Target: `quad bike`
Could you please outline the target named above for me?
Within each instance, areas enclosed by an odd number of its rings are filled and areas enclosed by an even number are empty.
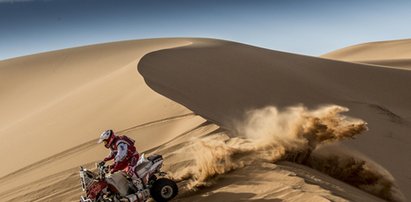
[[[97,174],[82,167],[79,169],[82,189],[86,194],[85,196],[81,196],[80,202],[96,202],[100,201],[105,202],[140,202],[148,200],[151,196],[156,201],[168,201],[174,198],[178,192],[178,188],[175,182],[165,177],[166,173],[159,171],[163,164],[163,159],[161,155],[155,155],[149,156],[146,160],[143,154],[137,163],[135,170],[138,176],[144,176],[138,184],[132,182],[131,178],[123,171],[120,171],[106,176],[109,170],[107,165],[101,164],[97,164]]]

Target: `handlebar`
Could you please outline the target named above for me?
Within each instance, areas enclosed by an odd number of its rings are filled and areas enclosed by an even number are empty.
[[[99,163],[98,162],[97,167],[99,176],[101,179],[105,178],[105,175],[109,173],[109,166],[106,166],[104,161],[103,161]]]

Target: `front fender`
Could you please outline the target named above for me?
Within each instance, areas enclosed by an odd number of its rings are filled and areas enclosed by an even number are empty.
[[[99,196],[105,192],[104,190],[106,190],[108,186],[107,182],[103,181],[96,181],[92,183],[92,184],[87,192],[87,198],[93,200],[91,201],[95,201],[97,198]]]

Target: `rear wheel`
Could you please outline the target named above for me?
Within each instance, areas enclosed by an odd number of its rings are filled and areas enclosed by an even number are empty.
[[[150,190],[150,193],[153,199],[158,202],[163,202],[168,201],[175,197],[178,193],[178,188],[175,182],[169,179],[165,178],[160,178],[154,182]]]

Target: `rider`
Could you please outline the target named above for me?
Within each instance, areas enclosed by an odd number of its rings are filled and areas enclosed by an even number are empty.
[[[114,164],[109,166],[111,174],[119,170],[125,170],[127,174],[132,180],[135,185],[140,189],[141,185],[141,181],[134,171],[134,167],[135,167],[139,158],[139,154],[136,149],[134,145],[134,140],[126,136],[119,136],[114,133],[113,130],[105,130],[100,136],[98,143],[104,142],[104,146],[110,150],[110,154],[99,164],[103,164],[108,161],[114,159]],[[133,168],[130,170],[125,168]]]

